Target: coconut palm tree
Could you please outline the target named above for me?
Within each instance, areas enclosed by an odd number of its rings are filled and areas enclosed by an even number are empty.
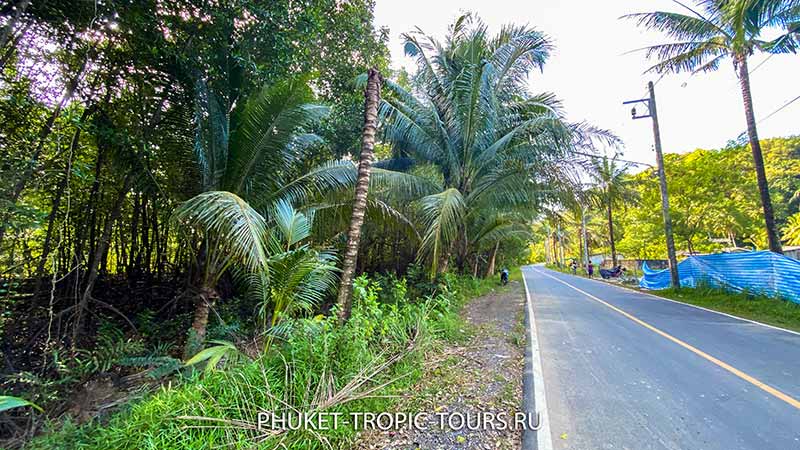
[[[378,124],[378,109],[380,98],[381,76],[377,69],[372,69],[368,72],[365,93],[365,108],[360,157],[351,222],[349,228],[338,298],[340,320],[344,322],[350,318],[352,305],[352,286],[360,240],[361,231],[367,206],[367,198],[375,141],[375,136]]]
[[[781,244],[777,232],[756,124],[749,77],[748,60],[756,51],[775,54],[795,52],[800,44],[800,3],[794,0],[695,0],[695,8],[676,1],[684,10],[685,14],[663,11],[633,14],[623,17],[637,20],[639,25],[663,32],[676,42],[651,46],[644,49],[648,58],[655,58],[660,61],[648,70],[659,73],[706,72],[717,70],[724,59],[731,57],[739,81],[744,106],[746,123],[758,184],[770,250],[781,253]],[[765,30],[779,28],[783,33],[770,41],[761,37]]]
[[[216,287],[223,274],[234,267],[259,276],[262,280],[261,286],[266,290],[272,253],[269,247],[269,215],[257,212],[273,210],[277,205],[291,201],[300,202],[315,195],[353,184],[354,178],[353,164],[343,161],[326,163],[303,174],[300,163],[308,154],[312,144],[319,142],[318,136],[302,132],[326,114],[327,108],[311,103],[314,95],[303,81],[290,81],[263,88],[240,106],[231,108],[221,96],[200,81],[198,85],[196,118],[197,128],[195,146],[201,181],[198,186],[202,192],[182,204],[174,214],[174,218],[196,245],[196,276],[194,282],[198,290],[192,327],[185,349],[186,357],[195,354],[204,340],[210,310],[219,296]]]
[[[306,131],[327,113],[327,107],[313,104],[314,94],[304,81],[293,80],[263,88],[238,107],[200,81],[198,85],[196,150],[201,182],[198,187],[202,192],[182,204],[174,214],[174,218],[195,244],[197,294],[193,323],[185,350],[186,357],[196,354],[204,340],[210,310],[220,295],[215,288],[221,277],[231,269],[244,273],[251,296],[257,296],[262,307],[262,324],[275,327],[281,319],[295,310],[308,308],[322,298],[329,289],[333,275],[332,264],[336,261],[331,251],[315,249],[308,243],[315,211],[340,210],[353,205],[353,191],[357,178],[356,166],[349,160],[329,161],[307,170],[305,161],[312,158],[314,146],[322,139]],[[367,202],[366,210],[379,209],[388,217],[403,220],[392,208],[381,201],[379,195],[384,192],[427,192],[424,184],[411,175],[374,168],[369,187],[378,195]],[[295,206],[305,208],[305,212],[296,211]]]
[[[615,207],[636,201],[638,195],[633,186],[633,179],[626,174],[630,166],[627,162],[619,164],[617,155],[611,158],[606,157],[595,159],[593,169],[589,173],[595,184],[594,199],[598,207],[605,210],[608,229],[609,244],[612,257],[612,265],[617,266],[617,257],[615,244],[613,210]]]
[[[442,181],[441,192],[419,199],[420,219],[424,227],[420,258],[429,261],[432,274],[445,270],[453,254],[462,272],[470,253],[479,248],[480,237],[492,232],[479,224],[492,223],[505,227],[504,222],[491,217],[516,211],[530,215],[542,197],[543,187],[565,176],[562,163],[578,132],[590,128],[571,125],[563,119],[559,103],[552,94],[531,95],[527,88],[527,76],[534,70],[542,68],[551,50],[550,40],[538,31],[526,26],[505,26],[496,36],[489,35],[486,26],[468,13],[456,20],[443,43],[419,31],[404,35],[406,53],[416,59],[419,68],[413,81],[420,98],[390,80],[385,81],[381,115],[386,122],[385,135],[397,157],[411,156],[417,163],[431,166],[438,172]]]

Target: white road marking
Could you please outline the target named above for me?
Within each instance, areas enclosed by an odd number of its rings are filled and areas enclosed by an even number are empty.
[[[522,276],[525,289],[529,320],[529,336],[531,349],[535,406],[536,410],[535,412],[540,414],[540,428],[536,431],[537,435],[537,446],[538,450],[552,450],[553,448],[544,384],[544,379],[535,320],[529,288],[525,276],[525,269],[523,266],[522,271]]]
[[[590,299],[599,303],[617,312],[636,323],[671,341],[714,364],[724,369],[743,380],[748,382],[796,408],[800,410],[800,401],[727,363],[685,342],[623,310],[561,279],[550,274],[534,269],[534,271],[565,285]]]
[[[791,334],[800,335],[800,332],[772,325],[738,316],[731,314],[710,309],[700,306],[656,295],[648,292],[642,291],[625,286],[618,285],[595,279],[580,277],[588,280],[608,286],[614,287],[653,298],[659,300],[675,303],[698,309],[742,321],[747,322]]]

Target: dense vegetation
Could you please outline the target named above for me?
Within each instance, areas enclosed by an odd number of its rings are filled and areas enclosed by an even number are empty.
[[[576,161],[571,149],[591,150],[592,143],[618,143],[610,132],[567,122],[554,94],[529,92],[529,73],[542,68],[553,50],[548,38],[530,26],[508,25],[493,35],[479,19],[468,14],[455,20],[443,42],[416,32],[404,36],[407,51],[420,65],[412,76],[387,70],[386,31],[373,29],[371,1],[231,2],[220,4],[188,0],[175,2],[93,3],[19,1],[3,7],[0,149],[3,155],[1,221],[3,393],[24,398],[42,407],[42,414],[4,397],[0,425],[6,444],[16,447],[47,430],[47,434],[29,444],[36,448],[85,446],[99,448],[189,448],[203,443],[249,445],[263,437],[243,424],[278,398],[299,409],[373,407],[387,403],[370,396],[394,392],[415,378],[421,353],[454,330],[464,283],[450,273],[482,278],[525,259],[530,224],[540,206],[569,188],[567,173]],[[344,259],[359,274],[370,273],[377,283],[358,277],[352,313],[334,301],[345,248],[358,250]],[[352,429],[325,436],[293,434],[276,438],[293,449],[351,440]],[[377,121],[363,112],[367,69],[382,86]],[[377,158],[367,184],[353,191],[363,174],[354,161],[370,159],[373,148]],[[350,218],[364,215],[360,243],[347,236]],[[201,428],[210,418],[224,418],[225,428]],[[381,124],[376,137],[365,123]]]
[[[441,40],[418,31],[403,35],[406,54],[417,61],[413,74],[388,69],[387,31],[373,28],[373,0],[178,1],[93,2],[16,0],[0,5],[0,351],[3,357],[0,432],[3,446],[39,448],[207,448],[211,446],[312,448],[349,447],[356,433],[348,426],[325,434],[303,431],[266,435],[253,424],[255,414],[267,411],[379,411],[392,405],[389,398],[417,380],[425,351],[464,334],[456,313],[466,298],[488,287],[497,269],[526,261],[530,241],[547,242],[548,254],[577,255],[581,245],[649,258],[662,255],[657,189],[650,170],[633,175],[621,160],[596,156],[621,144],[611,132],[567,121],[556,94],[531,91],[554,50],[551,40],[532,26],[509,24],[494,32],[470,13],[457,17]],[[691,250],[715,247],[720,236],[737,245],[766,245],[763,186],[748,175],[753,163],[742,146],[667,158],[678,239]],[[797,139],[764,141],[763,148],[777,219],[791,243],[799,240]],[[582,217],[589,219],[588,240],[575,231]],[[779,44],[793,51],[791,39]]]
[[[752,173],[752,159],[748,145],[732,142],[728,147],[714,150],[699,149],[689,153],[665,155],[665,165],[676,246],[679,252],[710,252],[733,248],[766,249],[768,244],[759,202],[757,182]],[[628,201],[615,203],[612,210],[615,249],[628,259],[666,259],[666,251],[658,181],[654,167],[633,174],[624,171],[625,163],[608,159],[606,166],[614,165],[621,174],[615,184],[619,190],[625,191]],[[761,141],[770,191],[775,203],[776,220],[786,245],[798,245],[798,218],[800,214],[800,137],[768,139]],[[580,207],[555,211],[537,226],[537,239],[533,247],[534,257],[543,260],[545,256],[545,239],[549,235],[548,249],[551,261],[559,261],[561,257],[581,259]],[[608,224],[609,210],[595,202],[586,210],[588,242],[591,254],[612,254]]]

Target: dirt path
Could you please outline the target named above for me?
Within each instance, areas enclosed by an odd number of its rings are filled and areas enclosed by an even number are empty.
[[[512,281],[508,286],[473,300],[465,307],[462,316],[471,327],[473,335],[469,342],[449,346],[428,358],[428,366],[415,396],[420,399],[416,410],[430,414],[426,431],[405,431],[377,433],[364,437],[360,448],[391,450],[516,449],[520,447],[521,433],[512,430],[466,429],[441,428],[438,413],[449,413],[449,417],[476,418],[478,414],[489,413],[496,415],[504,411],[510,418],[520,408],[525,337],[524,326],[524,289],[520,281]]]

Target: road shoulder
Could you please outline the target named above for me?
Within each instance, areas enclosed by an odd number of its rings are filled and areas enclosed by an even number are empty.
[[[399,405],[398,410],[425,412],[430,414],[443,413],[459,414],[464,416],[482,413],[504,413],[511,417],[521,410],[523,365],[526,330],[523,322],[526,306],[523,282],[513,280],[508,286],[472,300],[464,308],[462,316],[471,335],[467,342],[445,345],[436,352],[427,356],[422,380],[405,401]],[[370,433],[363,436],[359,448],[392,450],[409,449],[519,449],[522,437],[518,430],[493,430],[482,427],[476,430],[440,428],[437,420],[432,416],[426,431],[406,430]]]

